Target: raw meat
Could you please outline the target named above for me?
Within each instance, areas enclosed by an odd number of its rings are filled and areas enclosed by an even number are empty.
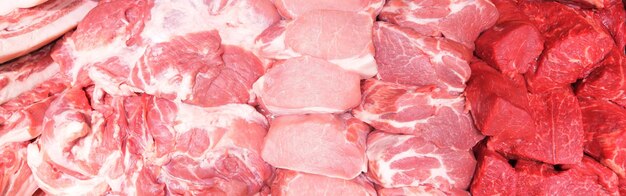
[[[273,67],[253,85],[253,89],[263,107],[275,115],[293,114],[314,113],[342,113],[358,105],[361,98],[359,86],[360,82],[360,78],[357,74],[344,70],[337,66],[322,59],[306,56],[302,56],[280,62]]]
[[[517,192],[517,175],[514,168],[509,163],[506,158],[492,150],[487,149],[487,148],[483,142],[476,147],[476,152],[475,154],[478,162],[472,183],[471,182],[470,192],[474,195],[495,195],[499,194],[504,195],[515,195]]]
[[[43,3],[44,3],[48,0],[25,0],[23,1],[4,1],[0,2],[0,15],[5,15],[15,10],[20,9],[31,8]]]
[[[458,189],[465,189],[469,186],[476,164],[474,157],[468,150],[456,150],[444,147],[439,147],[419,137],[408,135],[396,135],[377,131],[370,134],[368,138],[367,147],[367,156],[369,160],[369,171],[367,175],[378,184],[386,188],[393,188],[409,186],[415,186],[430,185],[442,191],[446,192]]]
[[[614,0],[612,3],[603,9],[591,13],[598,22],[604,26],[613,37],[618,49],[622,54],[626,54],[626,9],[623,2],[618,0]]]
[[[545,48],[540,58],[536,67],[531,67],[531,71],[526,75],[530,90],[534,92],[544,92],[554,88],[558,88],[573,83],[578,79],[587,76],[609,52],[615,45],[610,35],[590,16],[584,14],[576,9],[556,2],[542,1],[523,1],[519,4],[521,9],[537,27],[545,38]]]
[[[0,106],[0,145],[12,142],[22,142],[34,139],[41,134],[41,126],[43,122],[44,113],[48,108],[51,102],[55,99],[57,94],[62,92],[67,87],[63,81],[57,78],[53,78],[43,83],[31,90],[22,94],[15,98],[1,105]]]
[[[384,22],[376,22],[374,26],[374,45],[376,49],[375,57],[378,64],[378,77],[384,81],[416,86],[431,85],[436,85],[440,88],[452,94],[460,94],[465,87],[465,83],[470,76],[470,71],[468,63],[472,56],[471,51],[459,44],[444,38],[436,38],[423,35],[416,32],[410,29]]]
[[[16,7],[2,5],[0,9],[0,34],[0,64],[33,51],[51,42],[75,27],[92,8],[96,6],[98,2],[93,0],[51,0],[38,6],[26,9],[12,9]],[[5,2],[19,2],[23,4],[14,6],[27,7],[40,3],[36,1],[2,1]]]
[[[529,101],[525,84],[521,75],[511,78],[506,77],[482,61],[476,61],[471,64],[473,77],[468,81],[465,93],[475,125],[483,134],[495,137],[499,137],[501,135],[505,137],[509,134],[513,137],[522,136],[527,133],[535,132],[534,122],[530,112]]]
[[[585,133],[585,151],[591,156],[597,159],[602,163],[613,170],[620,178],[626,178],[626,109],[608,101],[600,100],[595,100],[588,98],[579,98],[583,117],[583,122]]]
[[[263,146],[262,155],[263,159],[274,167],[286,169],[348,180],[355,178],[362,172],[367,172],[367,158],[365,157],[366,143],[366,139],[370,129],[366,124],[353,117],[348,114],[339,115],[329,114],[312,114],[308,115],[298,115],[282,116],[275,118],[272,122]]]
[[[602,66],[595,70],[586,78],[582,82],[577,88],[577,95],[583,97],[592,97],[598,99],[609,100],[626,108],[626,56],[622,54],[618,50],[614,50],[601,62]]]
[[[501,194],[538,195],[618,195],[618,177],[610,170],[589,157],[584,157],[580,163],[571,165],[563,165],[559,167],[532,161],[524,160],[517,160],[513,168],[504,158],[493,152],[479,154],[479,156],[486,156],[478,159],[481,161],[477,170],[476,179],[482,179],[473,182],[471,190],[472,194],[477,195]]]
[[[26,163],[26,148],[29,142],[16,142],[14,143],[8,143],[0,145],[0,192],[4,195],[31,195],[39,188],[35,182],[30,169]]]
[[[532,159],[552,164],[575,164],[580,162],[583,154],[583,136],[581,112],[576,98],[569,88],[559,88],[539,94],[528,94],[524,89],[523,81],[518,76],[514,82],[481,61],[472,63],[472,70],[475,75],[468,83],[466,94],[476,125],[484,135],[491,136],[489,140],[489,146],[511,157]]]
[[[116,0],[101,3],[79,24],[76,31],[64,39],[54,53],[53,58],[60,63],[62,72],[72,80],[73,84],[83,86],[89,85],[91,79],[96,85],[112,95],[130,95],[136,92],[143,92],[172,100],[181,100],[185,102],[205,106],[215,106],[227,103],[245,103],[241,95],[247,95],[247,91],[233,92],[232,97],[217,96],[213,97],[199,97],[206,94],[208,89],[221,92],[223,88],[234,90],[250,89],[252,83],[260,73],[260,61],[250,53],[240,54],[248,60],[228,62],[222,54],[231,55],[250,45],[255,36],[278,19],[277,14],[272,12],[271,2],[268,6],[266,0],[258,0],[257,7],[248,5],[249,1],[238,1],[198,3],[194,1],[127,1]],[[244,36],[232,36],[231,31],[244,32],[251,34]],[[231,70],[236,70],[246,77],[233,77]],[[237,18],[241,24],[229,23],[233,18]],[[211,21],[194,23],[188,21]],[[213,87],[212,85],[227,85]]]
[[[276,176],[271,185],[271,189],[272,195],[279,196],[302,196],[333,195],[358,195],[373,196],[377,195],[373,185],[369,182],[363,176],[359,176],[351,180],[340,179],[305,173],[281,169],[277,169],[275,173]]]
[[[544,40],[539,31],[519,9],[514,2],[507,0],[492,0],[499,12],[500,16],[495,26],[494,26],[482,33],[476,41],[476,55],[486,62],[506,75],[511,77],[517,73],[522,74],[526,72],[532,64],[534,64],[541,53],[543,49]]]
[[[470,195],[468,191],[457,189],[450,192],[445,192],[428,185],[411,187],[391,188],[383,188],[378,190],[378,195],[381,196],[420,196],[424,195],[437,196],[442,196],[451,195],[460,196],[464,195],[468,196]]]
[[[408,27],[426,36],[442,36],[454,41],[462,44],[470,49],[474,49],[474,41],[482,31],[494,25],[498,17],[498,11],[494,5],[488,0],[452,0],[448,1],[430,0],[421,1],[403,0],[388,0],[385,5],[379,17],[382,20],[397,24],[404,27]]]
[[[298,0],[275,0],[274,2],[280,14],[285,18],[290,19],[295,18],[309,11],[316,10],[333,10],[342,11],[363,12],[367,12],[371,14],[374,19],[378,15],[382,8],[384,4],[385,0],[345,0],[341,1],[331,0],[320,0],[316,1]]]
[[[433,86],[419,87],[413,87],[371,79],[362,83],[363,95],[362,103],[352,111],[354,116],[374,127],[375,129],[391,133],[412,134],[420,137],[439,146],[446,147],[450,147],[461,150],[468,150],[484,137],[473,127],[470,115],[465,109],[465,102],[463,97],[453,96]]]
[[[50,46],[46,46],[40,50],[0,66],[0,146],[12,142],[21,142],[28,141],[37,137],[41,132],[40,128],[45,111],[50,103],[55,99],[55,95],[63,91],[66,87],[63,80],[58,77],[59,65],[53,62],[49,55]]]
[[[0,104],[4,103],[12,99],[25,92],[29,91],[53,77],[58,73],[60,69],[58,64],[53,62],[50,56],[51,45],[48,45],[39,50],[19,58],[19,59],[0,65]]]
[[[102,194],[109,189],[108,183],[115,183],[123,174],[121,168],[121,150],[124,134],[123,129],[116,126],[125,118],[120,113],[110,116],[105,116],[103,111],[92,111],[89,102],[84,91],[78,87],[67,90],[51,103],[44,117],[41,137],[37,141],[28,146],[28,164],[39,187],[50,194]]]
[[[261,159],[260,151],[267,124],[266,119],[250,106],[233,104],[209,108],[204,108],[170,101],[146,95],[132,97],[110,96],[98,89],[88,88],[86,92],[78,88],[72,88],[65,92],[51,104],[45,116],[42,137],[28,147],[28,163],[39,186],[50,194],[81,193],[101,194],[106,192],[122,194],[178,194],[187,192],[197,194],[241,194],[250,195],[259,191],[271,172],[270,167]]]
[[[259,56],[265,58],[282,60],[305,55],[321,58],[339,66],[346,70],[360,74],[362,78],[370,78],[376,74],[376,63],[374,59],[374,47],[372,41],[372,30],[373,19],[366,14],[347,11],[323,10],[313,10],[301,15],[293,20],[278,23],[267,29],[258,37],[256,42]]]
[[[147,131],[154,141],[154,148],[142,153],[147,164],[154,164],[161,167],[160,172],[156,172],[159,182],[165,184],[167,193],[172,194],[182,194],[187,193],[196,194],[252,195],[260,190],[264,181],[270,177],[271,172],[270,167],[261,158],[261,150],[263,139],[266,133],[267,123],[265,118],[250,106],[239,104],[231,104],[218,107],[206,108],[172,102],[164,99],[153,98],[148,104],[145,125],[149,125]]]

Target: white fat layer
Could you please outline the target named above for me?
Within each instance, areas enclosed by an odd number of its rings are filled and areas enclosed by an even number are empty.
[[[358,57],[342,59],[335,59],[328,61],[339,66],[346,70],[357,73],[364,79],[370,78],[377,74],[377,66],[376,62],[372,53],[366,53]]]
[[[6,73],[2,73],[4,76],[9,78],[9,83],[4,88],[0,89],[0,104],[5,102],[18,96],[23,93],[33,89],[40,84],[48,80],[60,71],[60,66],[56,63],[52,63],[48,65],[47,64],[46,68],[38,72],[31,73],[25,80],[20,80],[17,78],[22,73],[17,73],[17,71]]]
[[[14,142],[28,141],[29,140],[33,138],[34,136],[29,133],[29,131],[30,127],[19,127],[21,128],[11,130],[0,137],[0,146]],[[14,122],[13,120],[9,120],[9,121]],[[13,116],[10,118],[14,118]]]
[[[48,40],[51,41],[55,38],[60,36],[64,33],[73,28],[81,21],[90,10],[97,5],[97,1],[87,0],[83,4],[56,20],[54,20],[40,28],[36,28],[29,32],[15,36],[0,40],[0,50],[2,53],[0,56],[0,63],[4,55],[24,54],[32,50],[32,47],[42,45],[44,41]],[[20,29],[25,26],[42,23],[41,19],[46,17],[42,17],[38,19],[32,18],[21,19],[19,24],[9,24],[0,22],[0,27],[9,25],[13,26],[18,25]],[[55,12],[47,12],[42,14],[44,15],[55,14]]]
[[[19,0],[15,1],[7,0],[3,0],[5,1],[0,1],[0,16],[3,15],[7,14],[13,11],[14,10],[21,8],[30,8],[46,2],[48,0]]]
[[[254,47],[257,51],[257,55],[261,57],[273,59],[288,59],[296,57],[303,56],[286,45],[286,31],[283,31],[279,36],[273,39],[269,42],[265,42],[259,41],[256,42]]]
[[[264,116],[259,113],[251,106],[244,104],[228,104],[223,106],[208,108],[200,107],[182,103],[178,104],[178,112],[176,118],[178,122],[173,128],[180,133],[186,132],[194,128],[198,128],[205,129],[215,127],[230,127],[235,119],[244,119],[250,122],[260,123],[267,126],[267,122]]]

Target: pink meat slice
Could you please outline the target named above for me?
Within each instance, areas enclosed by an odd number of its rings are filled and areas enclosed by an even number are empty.
[[[115,0],[101,3],[79,24],[77,30],[65,38],[54,51],[53,57],[61,66],[61,70],[75,85],[86,86],[92,82],[112,95],[131,95],[138,92],[151,94],[160,97],[205,106],[216,106],[228,103],[247,103],[252,82],[262,73],[261,62],[247,50],[252,44],[254,37],[279,18],[271,4],[265,0],[251,1],[214,1],[197,4],[187,1],[127,1]],[[208,91],[225,91],[219,88],[226,88],[234,92],[228,96],[217,96],[201,98]],[[244,36],[233,36],[233,31],[248,33]],[[187,21],[211,21],[206,23],[191,23]],[[240,19],[235,22],[230,22],[233,18]]]
[[[474,40],[478,37],[481,32],[494,25],[499,16],[496,8],[489,0],[452,0],[448,1],[432,0],[419,1],[403,0],[389,0],[386,3],[379,17],[382,20],[397,24],[401,26],[411,28],[423,35],[428,36],[443,36],[449,39],[462,44],[470,49],[474,49]]]
[[[375,129],[391,133],[410,134],[418,136],[439,146],[452,147],[461,150],[468,150],[484,137],[474,127],[469,112],[465,110],[465,101],[463,97],[450,95],[433,86],[421,87],[412,87],[373,79],[369,79],[362,83],[363,97],[361,104],[351,112],[355,115],[354,116],[374,127]]]
[[[325,60],[308,56],[303,56],[286,60],[278,63],[273,67],[253,85],[254,92],[264,108],[275,115],[313,113],[341,113],[350,109],[358,105],[361,98],[361,95],[359,86],[360,78],[357,74],[344,70],[337,66]]]
[[[271,195],[280,196],[310,196],[331,194],[336,195],[358,195],[373,196],[377,195],[373,185],[363,176],[359,176],[353,179],[349,180],[329,177],[282,169],[277,169],[276,172],[275,177],[271,184]]]
[[[611,36],[590,16],[584,14],[574,8],[555,2],[523,1],[518,4],[523,13],[529,16],[530,20],[534,23],[545,38],[545,48],[540,58],[536,67],[531,67],[531,71],[526,75],[530,90],[534,92],[543,92],[554,88],[558,88],[576,82],[577,79],[586,77],[611,50],[615,45]],[[558,27],[553,24],[559,24]],[[586,51],[583,53],[578,51]]]
[[[32,176],[32,173],[26,162],[28,142],[16,142],[12,143],[7,143],[0,145],[0,192],[6,195],[31,195],[35,193],[39,187]]]
[[[263,160],[275,167],[348,180],[356,177],[362,172],[367,171],[367,160],[365,156],[367,134],[371,131],[366,124],[353,117],[348,114],[339,115],[327,114],[311,114],[309,115],[297,115],[281,116],[276,118],[272,121],[268,134],[264,141],[262,153]]]
[[[325,0],[311,1],[303,0],[275,0],[274,2],[279,12],[284,18],[289,19],[296,18],[305,13],[314,10],[332,10],[343,11],[362,12],[366,12],[370,14],[374,17],[378,15],[382,8],[384,4],[385,0],[343,0],[345,1]]]
[[[0,14],[0,48],[3,48],[0,52],[0,64],[15,58],[29,53],[53,41],[75,27],[98,2],[93,0],[51,0],[37,6],[24,9],[10,9],[15,7],[7,5],[0,6],[0,12],[8,12]],[[17,7],[26,7],[41,3],[30,1],[5,1],[19,4],[24,3],[33,3],[29,5],[20,5]]]
[[[373,18],[365,14],[346,11],[326,10],[314,10],[301,15],[294,20],[278,23],[266,29],[257,39],[256,46],[260,57],[265,58],[283,60],[295,57],[306,55],[324,59],[345,69],[359,74],[364,78],[368,78],[376,75],[376,63],[374,59],[374,47],[372,41],[372,30]]]
[[[444,38],[439,38],[422,35],[413,30],[385,22],[376,22],[374,26],[374,44],[376,51],[375,57],[378,64],[378,78],[384,81],[417,86],[434,85],[452,94],[460,94],[463,90],[465,86],[465,82],[469,79],[471,73],[468,63],[472,56],[471,51],[464,46]]]
[[[367,156],[369,160],[369,171],[367,174],[373,181],[385,188],[396,188],[400,187],[429,185],[442,191],[450,191],[456,189],[465,190],[469,185],[476,165],[476,161],[470,151],[466,150],[456,150],[444,147],[439,147],[419,137],[410,135],[396,135],[378,131],[370,134],[368,138],[367,147]]]

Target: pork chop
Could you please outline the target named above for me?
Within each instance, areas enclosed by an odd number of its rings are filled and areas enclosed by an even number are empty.
[[[274,2],[279,12],[283,17],[287,19],[291,19],[296,18],[305,13],[309,11],[316,10],[334,10],[343,11],[362,12],[366,12],[370,14],[375,18],[380,12],[385,1],[383,0],[346,0],[342,1],[326,0],[311,1],[303,0],[275,0]]]
[[[264,141],[262,156],[265,161],[275,167],[348,180],[356,177],[362,172],[367,171],[367,160],[365,156],[365,144],[367,136],[370,130],[368,126],[362,122],[348,114],[339,115],[327,114],[312,114],[308,115],[296,115],[282,116],[275,118],[272,122],[267,136]]]
[[[324,59],[343,68],[343,69],[360,74],[362,78],[369,78],[376,74],[376,64],[374,58],[374,48],[372,42],[372,30],[373,19],[369,15],[347,11],[325,10],[313,10],[304,14],[292,20],[275,24],[267,29],[258,37],[256,42],[259,56],[265,58],[283,60],[306,55]]]
[[[356,179],[348,180],[340,179],[294,171],[281,169],[277,169],[275,178],[272,182],[271,187],[271,195],[280,196],[307,196],[330,195],[356,195],[373,196],[377,195],[373,185],[362,176],[358,176]]]
[[[360,99],[359,78],[357,74],[346,71],[337,66],[322,59],[306,56],[294,58],[280,62],[272,68],[253,85],[253,89],[263,107],[275,115],[314,113],[342,113],[358,105]]]

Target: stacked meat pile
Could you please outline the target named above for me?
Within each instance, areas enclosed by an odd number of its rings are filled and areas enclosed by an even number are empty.
[[[41,193],[53,195],[412,195],[572,195],[617,195],[626,192],[626,81],[626,13],[620,0],[568,0],[556,1],[522,0],[418,0],[314,0],[181,0],[40,0],[15,3],[6,1],[0,8],[0,63],[0,103],[0,193],[4,195],[29,195]]]
[[[496,25],[482,34],[476,42],[476,54],[485,61],[476,60],[471,64],[472,76],[468,83],[466,94],[475,124],[488,139],[476,148],[479,162],[471,189],[474,195],[618,195],[625,192],[624,151],[625,146],[622,142],[626,133],[626,112],[623,93],[626,88],[624,81],[626,62],[625,50],[626,14],[622,1],[565,1],[561,3],[548,1],[522,1],[492,0],[501,15]]]

